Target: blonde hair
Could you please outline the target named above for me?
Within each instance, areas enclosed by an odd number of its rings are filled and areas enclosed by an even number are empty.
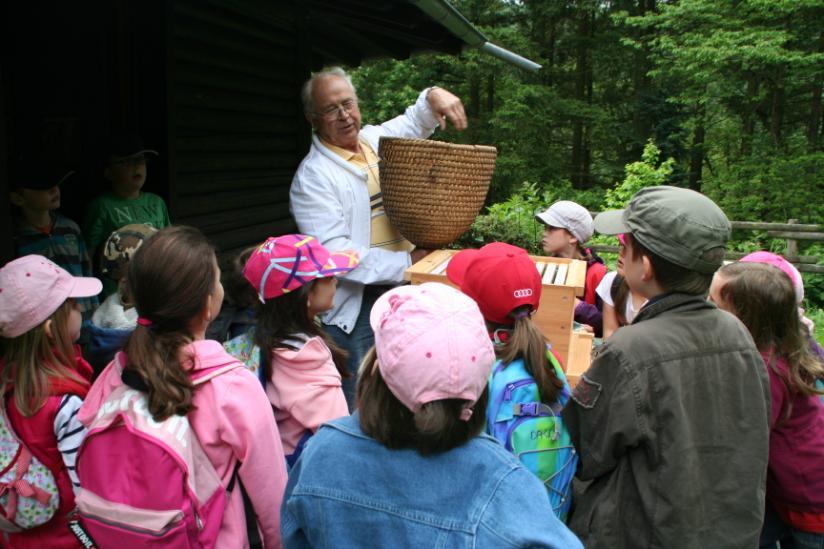
[[[538,386],[541,399],[544,403],[550,404],[556,401],[560,395],[563,388],[563,382],[557,375],[554,368],[547,355],[548,351],[545,337],[534,323],[528,314],[530,310],[530,306],[523,306],[514,310],[509,314],[515,319],[511,332],[511,338],[500,347],[496,347],[496,357],[507,365],[519,358],[523,359],[526,370],[532,375]]]
[[[75,354],[73,342],[68,331],[69,316],[74,305],[72,300],[67,300],[45,321],[38,326],[17,337],[4,340],[3,351],[4,368],[2,374],[2,383],[5,390],[12,389],[15,405],[22,415],[30,418],[44,405],[49,394],[50,380],[56,378],[66,378],[84,385],[89,385],[74,369],[74,360]],[[46,332],[45,325],[50,321],[51,338]]]

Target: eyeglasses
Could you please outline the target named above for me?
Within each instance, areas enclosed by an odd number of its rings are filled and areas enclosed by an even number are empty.
[[[357,107],[357,101],[354,99],[348,99],[337,105],[331,105],[320,111],[313,112],[314,115],[318,116],[327,121],[335,120],[339,115],[342,110],[345,115],[348,115],[351,111]]]

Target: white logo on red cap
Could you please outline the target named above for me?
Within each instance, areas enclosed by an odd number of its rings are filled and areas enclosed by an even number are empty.
[[[530,288],[527,288],[523,289],[519,289],[514,291],[513,294],[515,298],[522,298],[529,297],[533,295],[533,290]]]

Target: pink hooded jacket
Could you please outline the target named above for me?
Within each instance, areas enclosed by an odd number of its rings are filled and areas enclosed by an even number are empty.
[[[266,548],[281,547],[280,530],[280,509],[287,478],[283,453],[272,411],[259,382],[252,373],[241,367],[217,377],[197,388],[193,400],[196,409],[188,414],[189,422],[206,454],[225,485],[229,483],[236,464],[240,460],[239,476],[256,512],[263,541]],[[244,548],[249,547],[241,491],[235,488],[231,493],[215,547],[226,548]],[[112,363],[103,371],[90,390],[79,412],[79,420],[87,426],[91,423],[108,394],[122,382]],[[217,341],[198,340],[183,349],[184,353],[194,353],[196,370],[237,362]]]
[[[315,432],[322,423],[344,416],[349,415],[347,404],[341,386],[341,377],[335,365],[330,351],[324,342],[320,337],[311,337],[298,352],[279,347],[272,352],[272,373],[266,387],[266,392],[272,405],[276,408],[275,414],[285,455],[292,454],[303,433],[308,429]]]

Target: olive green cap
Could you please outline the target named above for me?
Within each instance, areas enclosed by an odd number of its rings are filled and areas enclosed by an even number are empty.
[[[595,230],[603,234],[614,234],[629,233],[648,250],[684,268],[703,273],[713,273],[721,266],[726,245],[731,233],[731,225],[725,214],[712,200],[700,193],[686,189],[668,186],[643,188],[635,194],[626,209],[609,211],[597,215],[594,221]]]

